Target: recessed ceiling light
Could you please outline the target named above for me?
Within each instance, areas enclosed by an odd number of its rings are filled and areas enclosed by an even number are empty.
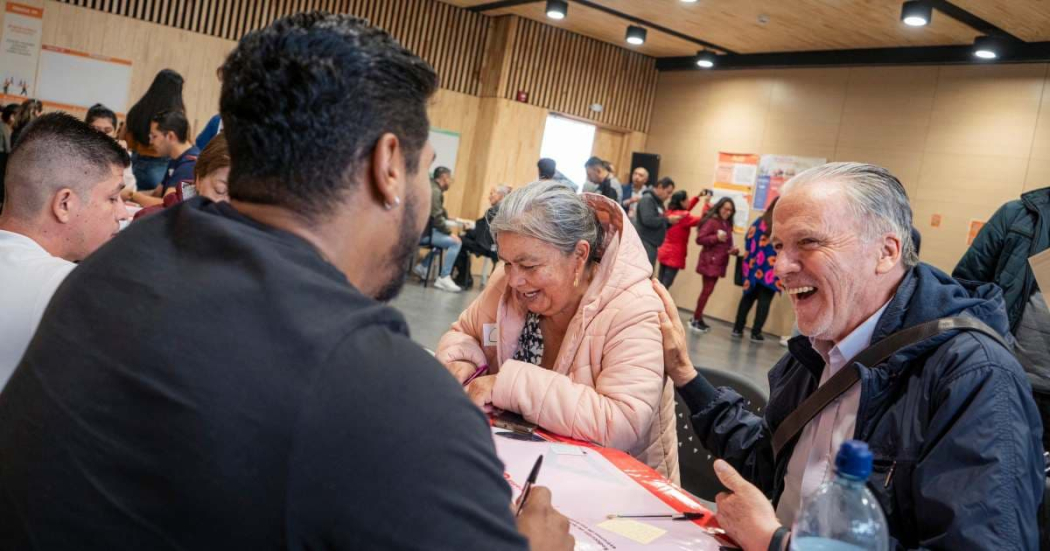
[[[932,5],[923,0],[910,0],[903,3],[901,15],[901,21],[908,26],[917,27],[926,26],[930,21],[932,17]]]
[[[548,0],[546,9],[546,13],[549,18],[557,20],[560,20],[565,18],[567,14],[568,4],[566,0]]]
[[[646,38],[647,32],[645,28],[634,26],[628,26],[626,33],[626,40],[629,44],[636,45],[640,45],[644,43]]]

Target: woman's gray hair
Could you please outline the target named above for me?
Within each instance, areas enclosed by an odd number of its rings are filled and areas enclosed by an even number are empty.
[[[782,188],[781,194],[819,182],[838,184],[844,192],[850,209],[866,238],[873,239],[886,233],[894,233],[901,242],[903,267],[910,269],[920,262],[912,234],[912,211],[906,191],[901,182],[886,169],[875,165],[850,162],[835,162],[809,169],[790,179]]]
[[[515,233],[535,238],[551,245],[567,255],[572,253],[580,239],[590,244],[591,251],[589,260],[596,260],[600,255],[604,237],[604,232],[595,212],[577,192],[575,188],[557,181],[546,180],[532,183],[511,192],[501,202],[497,213],[490,223],[490,230],[495,240],[501,232]]]

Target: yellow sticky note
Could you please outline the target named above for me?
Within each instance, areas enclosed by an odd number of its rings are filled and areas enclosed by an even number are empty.
[[[615,533],[641,544],[648,544],[665,534],[667,531],[644,523],[629,519],[610,519],[597,525],[598,527]]]

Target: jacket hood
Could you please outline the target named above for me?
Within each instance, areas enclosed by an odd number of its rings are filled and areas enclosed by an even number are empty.
[[[872,336],[873,343],[884,338],[897,331],[939,318],[961,316],[973,317],[983,322],[1011,343],[1010,326],[1001,289],[994,284],[958,281],[931,265],[920,263],[907,273],[879,322]],[[902,350],[905,359],[911,359],[937,347],[950,338],[952,333],[932,338]]]
[[[638,233],[628,218],[626,212],[613,200],[596,193],[585,193],[581,196],[595,212],[605,232],[605,243],[595,275],[581,303],[580,309],[588,319],[624,290],[641,281],[651,279],[652,269]]]

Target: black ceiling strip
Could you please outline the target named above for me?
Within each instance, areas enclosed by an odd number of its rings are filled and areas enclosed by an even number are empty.
[[[1050,42],[1016,43],[996,61],[986,61],[974,58],[972,46],[944,46],[888,48],[769,53],[725,55],[718,56],[714,70],[827,67],[927,65],[986,64],[1050,62]],[[657,58],[657,69],[661,71],[699,70],[695,64],[695,56]]]
[[[596,3],[589,0],[570,0],[570,2],[580,4],[655,30],[705,47],[723,52],[727,54],[734,54],[735,52],[719,45],[696,38],[633,16]]]
[[[1018,41],[1023,41],[1021,39],[964,9],[957,6],[946,0],[930,0],[930,5],[942,13],[986,35],[999,36]]]
[[[501,0],[478,5],[467,8],[468,11],[477,12],[482,12],[532,3],[538,2],[543,0]]]

